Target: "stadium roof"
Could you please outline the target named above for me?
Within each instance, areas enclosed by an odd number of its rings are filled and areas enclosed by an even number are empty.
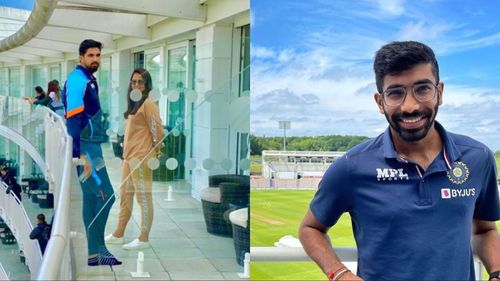
[[[104,44],[103,54],[110,53],[152,42],[195,29],[209,23],[221,20],[220,15],[229,14],[228,11],[207,15],[206,5],[211,3],[224,2],[226,7],[237,9],[239,0],[150,0],[144,1],[126,0],[36,0],[31,14],[27,20],[17,15],[3,20],[13,23],[12,30],[20,28],[15,34],[2,33],[6,38],[0,38],[0,66],[47,63],[77,58],[77,52],[79,44],[84,39],[90,38],[100,41]],[[16,9],[3,8],[3,12]]]

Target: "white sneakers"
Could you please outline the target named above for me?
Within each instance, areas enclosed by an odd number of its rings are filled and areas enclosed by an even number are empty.
[[[109,244],[122,244],[124,243],[124,239],[123,237],[119,238],[112,235],[114,234],[110,234],[106,236],[105,237],[105,242]]]
[[[134,250],[150,248],[151,247],[149,242],[145,242],[138,240],[140,239],[136,239],[131,242],[124,245],[123,246],[122,248],[126,250]]]
[[[151,247],[149,243],[150,242],[145,242],[138,240],[140,239],[136,239],[131,242],[123,245],[122,248],[126,250],[134,250],[150,248]],[[109,244],[122,244],[124,243],[124,239],[123,237],[119,238],[112,235],[114,234],[110,234],[105,237],[105,242]]]

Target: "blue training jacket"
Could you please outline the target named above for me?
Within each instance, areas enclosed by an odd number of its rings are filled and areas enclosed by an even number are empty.
[[[80,65],[78,65],[68,76],[64,86],[63,95],[63,102],[66,112],[67,126],[68,132],[73,139],[73,157],[79,157],[81,153],[80,150],[80,141],[82,138],[91,140],[93,136],[92,118],[101,110],[98,93],[98,85],[94,76],[85,68]]]

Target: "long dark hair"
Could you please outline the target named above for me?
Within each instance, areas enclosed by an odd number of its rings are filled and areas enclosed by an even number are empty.
[[[134,74],[140,74],[142,78],[144,81],[145,89],[143,93],[142,94],[142,98],[137,102],[133,102],[130,97],[130,94],[132,90],[132,84],[133,83],[129,82],[129,85],[127,95],[127,109],[124,113],[124,117],[126,120],[129,114],[130,114],[134,115],[148,97],[149,93],[152,89],[152,79],[150,73],[146,70],[142,68],[136,68],[132,73],[130,79],[130,81],[132,80]]]
[[[60,91],[59,82],[57,80],[53,80],[48,83],[48,89],[47,91],[50,95],[51,92],[54,92],[57,100],[59,101],[61,99],[61,95]]]

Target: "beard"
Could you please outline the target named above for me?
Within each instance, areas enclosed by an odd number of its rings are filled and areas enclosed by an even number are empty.
[[[416,142],[424,138],[432,127],[436,116],[437,115],[439,103],[438,102],[434,108],[434,111],[429,108],[425,108],[419,111],[415,111],[410,113],[404,112],[397,112],[390,116],[385,113],[384,114],[390,126],[397,134],[401,139],[407,142]],[[426,119],[426,122],[420,128],[410,129],[402,127],[400,124],[403,118],[419,118],[420,117]]]
[[[98,69],[99,67],[99,63],[93,63],[91,64],[86,66],[86,68],[91,74],[95,73]]]

